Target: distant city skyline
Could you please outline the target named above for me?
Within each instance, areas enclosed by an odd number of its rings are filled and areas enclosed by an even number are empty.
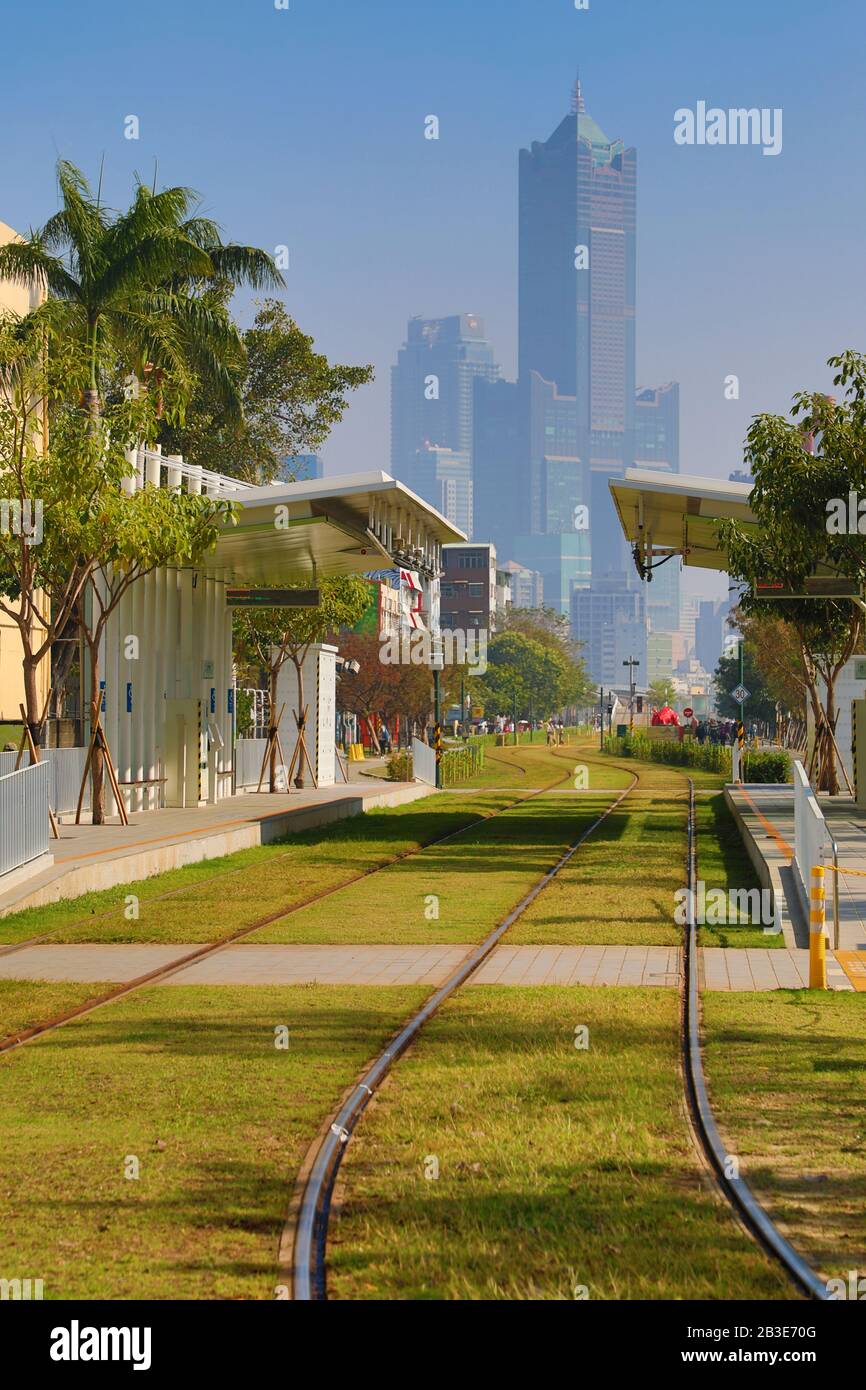
[[[742,466],[742,444],[750,419],[760,410],[786,411],[798,388],[831,389],[826,357],[845,347],[863,347],[866,272],[860,252],[866,188],[852,173],[852,157],[866,136],[861,74],[866,12],[842,0],[795,8],[781,0],[734,0],[711,10],[680,0],[654,5],[625,0],[576,11],[570,1],[440,0],[434,11],[389,0],[361,8],[352,0],[294,0],[288,11],[216,0],[195,9],[152,0],[144,27],[137,10],[92,0],[71,25],[61,0],[42,0],[36,100],[31,64],[10,61],[0,91],[0,218],[24,232],[56,211],[55,159],[72,158],[95,182],[104,156],[104,193],[113,207],[126,204],[133,176],[190,184],[231,238],[291,251],[285,302],[301,326],[334,361],[375,364],[376,382],[354,395],[344,420],[321,450],[327,474],[388,466],[389,371],[408,316],[481,315],[505,378],[517,371],[517,150],[556,125],[579,65],[587,104],[603,130],[634,142],[640,153],[636,381],[650,385],[678,379],[682,394],[682,471],[724,478]],[[702,102],[725,109],[740,106],[784,110],[784,148],[772,159],[756,148],[677,145],[674,113]],[[32,17],[20,8],[5,16],[4,48],[19,58],[33,49]],[[722,595],[725,581],[691,570],[690,585]],[[132,112],[140,117],[140,140],[124,139],[124,119]],[[170,71],[164,58],[167,31],[182,58]],[[425,140],[425,118],[439,117],[439,140]],[[723,381],[738,376],[738,398],[726,399]],[[237,310],[249,323],[253,296],[243,296]],[[93,69],[101,72],[98,85],[81,81]]]

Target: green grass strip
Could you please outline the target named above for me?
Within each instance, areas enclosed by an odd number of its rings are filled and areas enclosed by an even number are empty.
[[[684,1118],[677,1051],[678,1001],[676,992],[660,989],[504,988],[468,986],[435,1017],[364,1117],[343,1162],[339,1213],[331,1223],[329,1297],[349,1299],[573,1299],[585,1290],[590,1299],[770,1299],[788,1297],[790,1287],[712,1193],[693,1150]],[[588,1048],[574,1047],[577,1027],[588,1028]]]
[[[0,1223],[3,1231],[2,1276],[43,1278],[45,1299],[206,1299],[275,1297],[277,1246],[299,1164],[324,1117],[335,1108],[342,1092],[426,994],[422,988],[276,987],[177,987],[149,988],[0,1060]],[[288,1049],[275,1047],[275,1027],[288,1028]]]
[[[775,991],[764,993],[707,993],[703,1002],[706,1068],[710,1093],[722,1134],[741,1164],[741,1172],[784,1233],[812,1265],[828,1276],[845,1277],[851,1268],[866,1277],[866,996],[854,992]]]

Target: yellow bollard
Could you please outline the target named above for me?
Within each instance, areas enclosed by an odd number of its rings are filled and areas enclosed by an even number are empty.
[[[825,926],[825,870],[823,865],[813,865],[811,871],[809,982],[810,989],[827,989]]]

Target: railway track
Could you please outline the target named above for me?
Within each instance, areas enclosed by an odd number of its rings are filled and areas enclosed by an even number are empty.
[[[45,1021],[0,1039],[0,1055],[11,1052],[75,1020],[128,996],[144,986],[158,984],[190,965],[214,954],[261,930],[341,891],[396,864],[413,858],[454,839],[501,815],[506,814],[545,792],[553,790],[569,777],[567,772],[543,787],[517,798],[490,814],[478,816],[466,825],[395,856],[384,864],[366,869],[341,882],[288,907],[281,907],[215,942],[204,943],[154,970],[132,979]],[[30,945],[42,943],[53,935],[49,932],[6,947],[2,954],[9,954]],[[173,897],[179,890],[171,890],[161,897]],[[197,889],[211,880],[203,880],[196,884]],[[223,875],[213,876],[214,881]]]
[[[508,931],[602,824],[639,786],[640,774],[633,774],[633,781],[587,829],[498,926],[475,949],[400,1030],[344,1098],[338,1110],[322,1127],[302,1164],[290,1213],[280,1241],[279,1260],[281,1275],[298,1301],[326,1301],[326,1248],[333,1190],[343,1154],[368,1104],[396,1062],[415,1041],[425,1024],[471,977]],[[693,1138],[701,1159],[709,1165],[717,1186],[751,1237],[781,1266],[799,1292],[814,1300],[829,1300],[825,1283],[783,1236],[738,1171],[720,1137],[708,1095],[700,1041],[700,1004],[697,958],[697,930],[694,913],[697,867],[694,784],[691,778],[676,772],[687,784],[687,884],[692,890],[682,952],[681,991],[681,1065]]]
[[[682,1010],[681,1044],[686,1093],[694,1134],[703,1156],[709,1164],[720,1190],[752,1236],[770,1256],[778,1262],[800,1292],[813,1300],[830,1301],[826,1285],[817,1273],[796,1251],[778,1229],[739,1172],[739,1166],[722,1141],[709,1098],[703,1065],[700,1031],[700,993],[698,977],[697,936],[694,910],[697,880],[697,853],[694,806],[694,783],[688,778],[689,793],[687,879],[690,890],[688,915],[685,927],[681,996]]]
[[[632,772],[632,781],[586,829],[505,918],[479,944],[393,1038],[343,1100],[338,1112],[324,1125],[304,1160],[288,1221],[280,1243],[279,1264],[282,1275],[291,1288],[293,1299],[300,1301],[323,1301],[326,1297],[325,1258],[328,1226],[333,1188],[345,1147],[373,1095],[393,1066],[440,1007],[462,987],[496,947],[504,935],[570,861],[585,842],[639,785],[639,775]]]

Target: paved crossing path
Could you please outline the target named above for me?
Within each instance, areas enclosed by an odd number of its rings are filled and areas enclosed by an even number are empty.
[[[305,983],[387,985],[423,984],[434,987],[442,983],[472,949],[465,945],[394,946],[356,945],[240,944],[229,946],[183,968],[167,979],[166,984],[204,984],[273,985]],[[679,982],[680,952],[676,947],[599,945],[573,946],[506,945],[498,945],[474,976],[471,984],[536,985],[653,986],[675,988]],[[0,978],[80,982],[125,982],[166,966],[196,948],[177,944],[46,944],[23,947],[0,957]],[[707,948],[700,951],[701,982],[708,990],[753,991],[808,986],[808,950]],[[831,989],[852,989],[850,981],[832,956],[828,957],[828,975]]]

